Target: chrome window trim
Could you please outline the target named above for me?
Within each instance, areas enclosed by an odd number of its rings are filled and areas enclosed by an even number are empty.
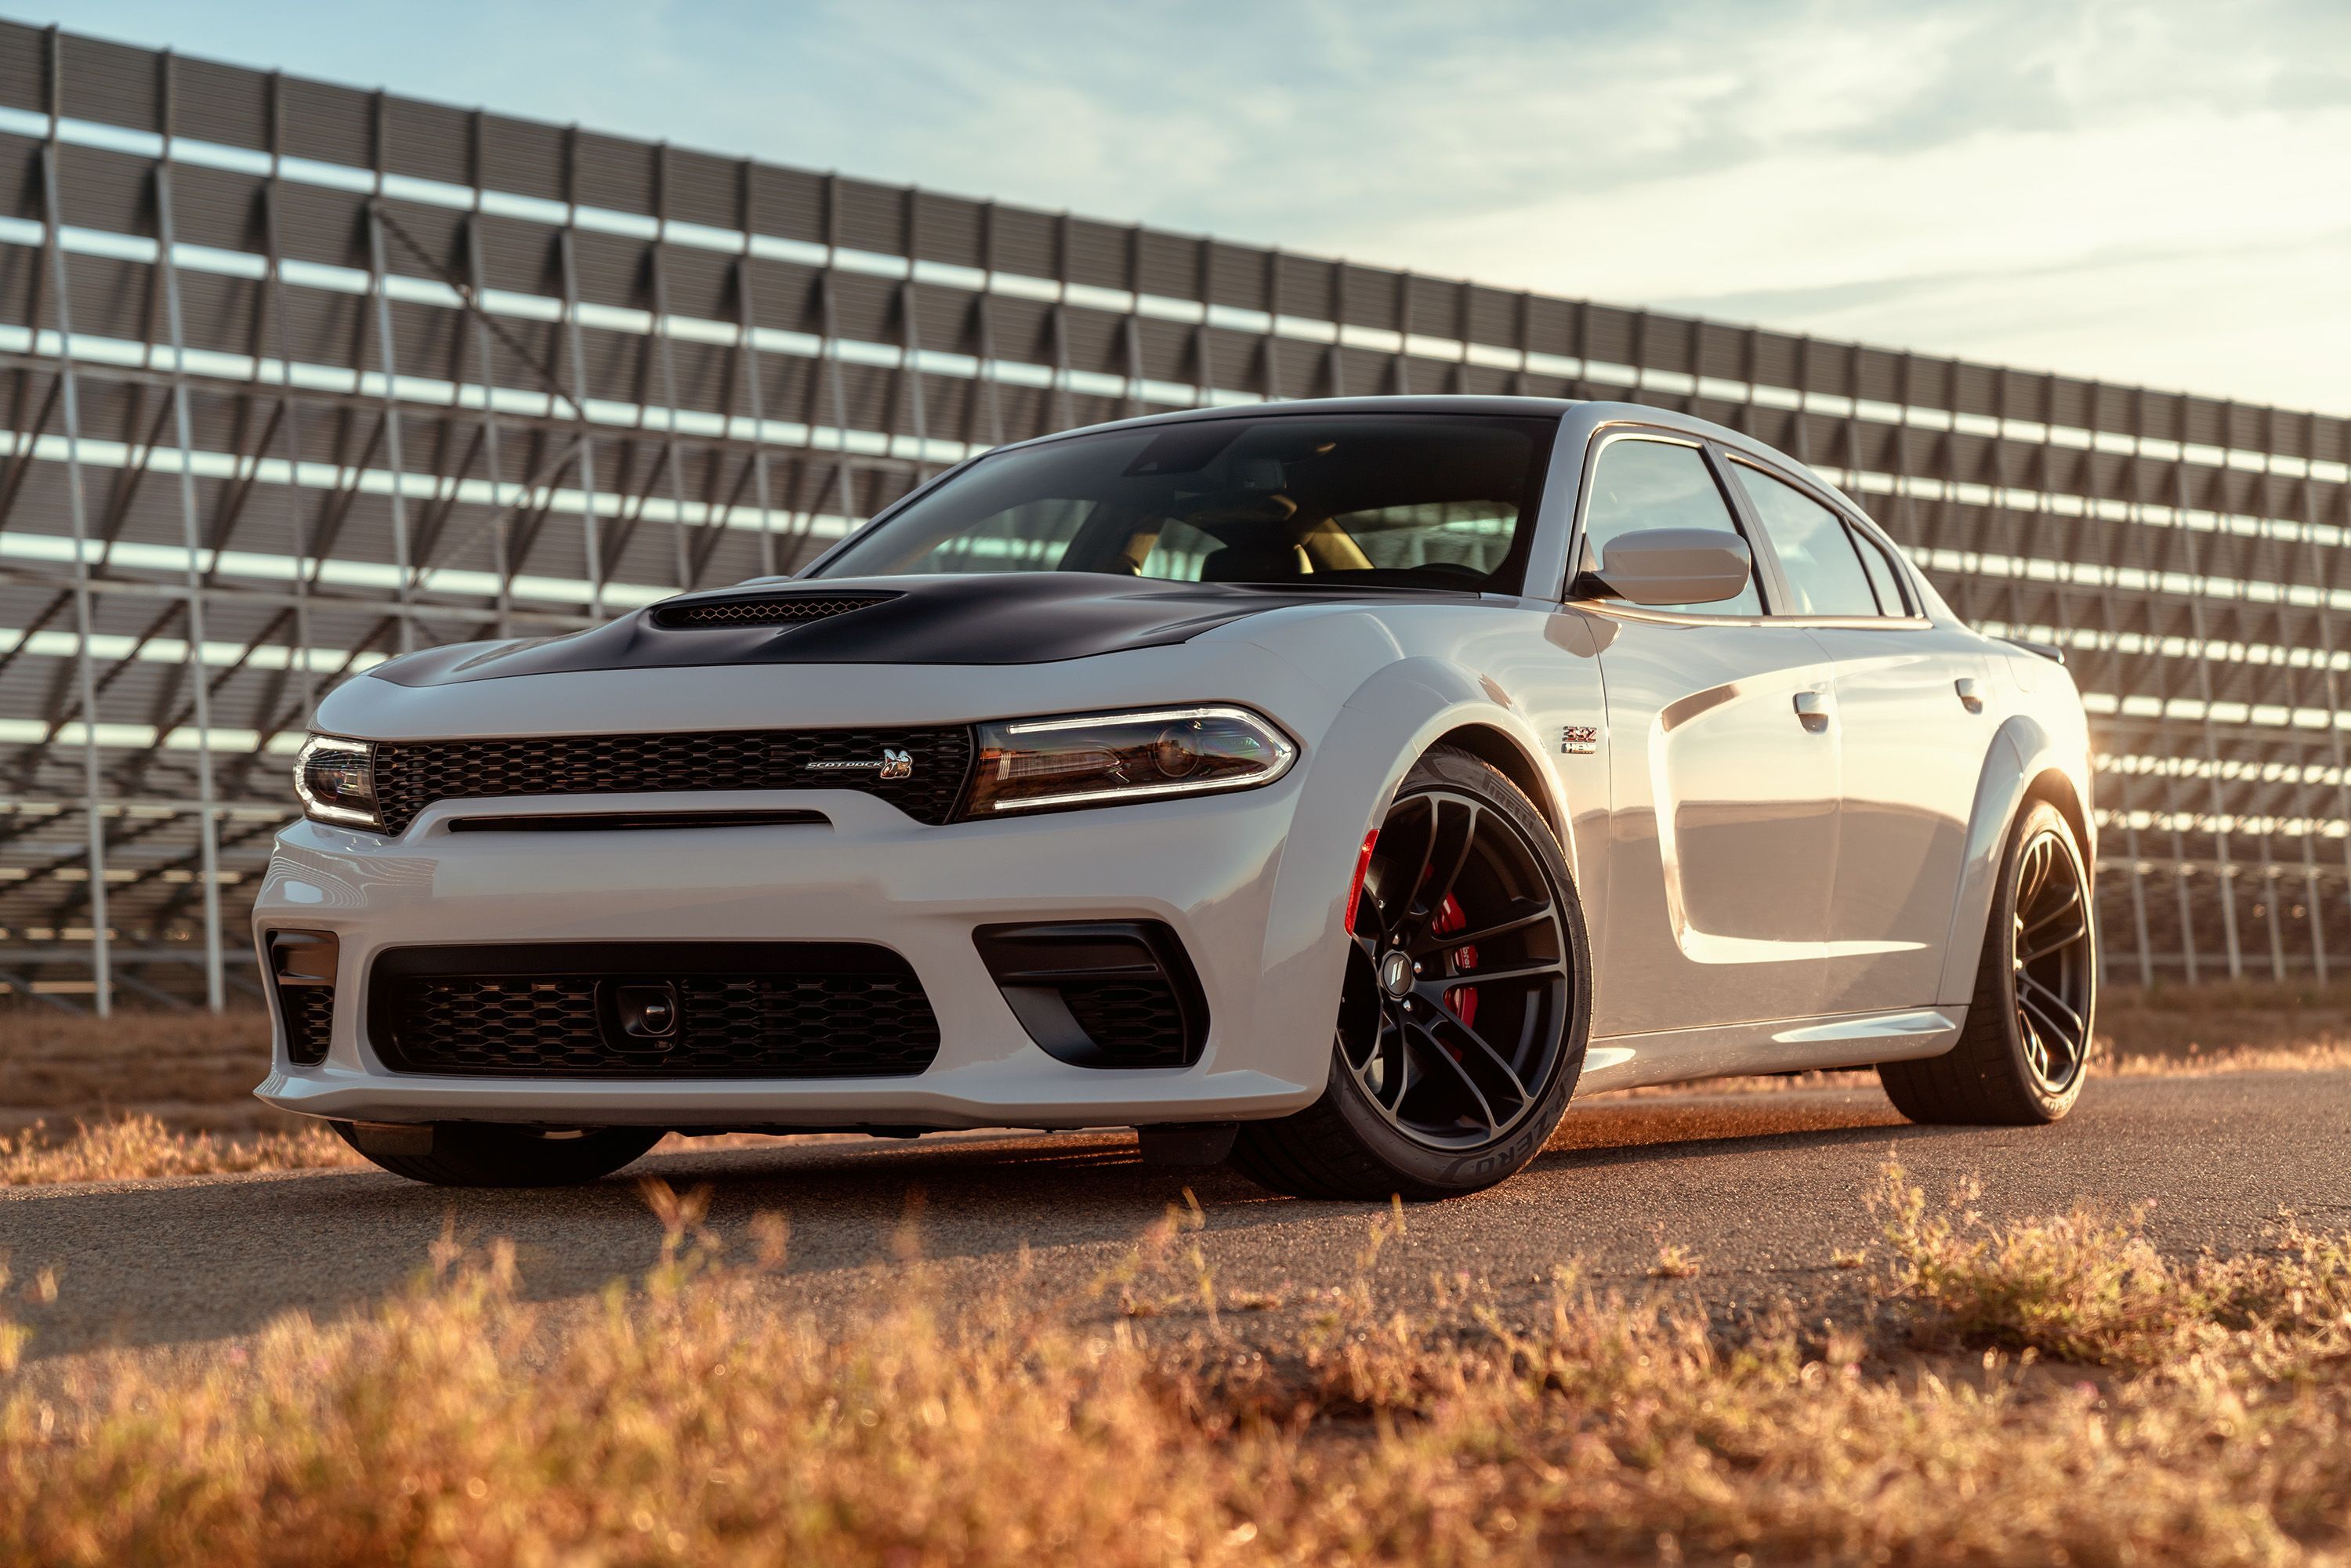
[[[1701,626],[1764,626],[1898,632],[1930,631],[1936,623],[1923,616],[1886,617],[1766,615],[1761,616],[1715,616],[1661,611],[1606,599],[1580,599],[1562,601],[1574,609],[1623,619],[1666,624]]]

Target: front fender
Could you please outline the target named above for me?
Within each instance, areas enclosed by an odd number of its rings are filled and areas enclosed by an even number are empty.
[[[2002,723],[1989,747],[1973,800],[1938,999],[1943,1006],[1965,1006],[1972,999],[1999,874],[2011,832],[2036,780],[2053,770],[2064,776],[2088,822],[2090,793],[2085,722],[2078,731],[2058,719],[2055,732],[2038,716],[2017,713]],[[2095,839],[2085,851],[2095,856]]]
[[[1472,724],[1497,732],[1522,752],[1550,795],[1537,806],[1557,822],[1575,821],[1529,718],[1495,699],[1478,676],[1435,658],[1413,658],[1388,664],[1364,683],[1342,707],[1307,758],[1299,809],[1281,852],[1267,926],[1266,968],[1284,988],[1330,998],[1334,1018],[1346,950],[1344,899],[1364,840],[1378,821],[1417,757],[1449,732]],[[1315,1082],[1328,1068],[1292,1057],[1292,1050],[1328,1053],[1328,1035],[1311,1041],[1279,1041],[1281,1061],[1269,1070],[1297,1082]],[[1572,879],[1582,888],[1573,833],[1562,836]]]

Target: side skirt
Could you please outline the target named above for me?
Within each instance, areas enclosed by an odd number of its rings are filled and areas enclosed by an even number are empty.
[[[1592,1040],[1577,1088],[1577,1095],[1721,1076],[1845,1068],[1938,1056],[1955,1047],[1966,1019],[1966,1007],[1946,1007],[1740,1024]]]

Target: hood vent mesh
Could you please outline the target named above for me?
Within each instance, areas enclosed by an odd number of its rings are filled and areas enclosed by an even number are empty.
[[[652,617],[655,625],[666,629],[709,629],[742,626],[799,624],[841,615],[899,596],[892,593],[839,593],[747,597],[665,605],[655,608]]]

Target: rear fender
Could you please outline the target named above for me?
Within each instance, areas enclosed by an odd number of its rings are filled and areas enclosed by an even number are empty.
[[[2093,834],[2085,735],[2053,734],[2037,716],[2019,713],[2003,722],[1988,748],[1971,810],[1960,878],[1956,896],[1938,1000],[1944,1006],[1966,1006],[1972,998],[2000,871],[2011,832],[2038,781],[2052,771],[2065,778],[2082,809],[2085,827]],[[2095,838],[2083,848],[2094,861]]]

